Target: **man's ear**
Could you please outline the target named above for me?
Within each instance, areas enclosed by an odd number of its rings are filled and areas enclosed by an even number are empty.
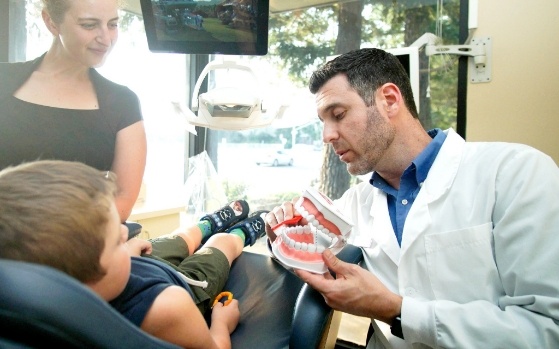
[[[50,33],[54,36],[58,36],[59,33],[58,26],[52,19],[51,17],[46,10],[43,9],[41,13],[44,22],[46,26]]]
[[[379,88],[379,98],[381,98],[380,105],[386,112],[390,115],[398,111],[402,97],[401,93],[399,89],[395,84],[391,83],[386,83]]]

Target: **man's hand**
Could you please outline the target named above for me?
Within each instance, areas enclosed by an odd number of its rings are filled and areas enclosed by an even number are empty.
[[[152,250],[152,246],[151,242],[148,241],[143,239],[137,238],[132,238],[126,242],[127,245],[131,256],[140,256],[143,254],[151,254]]]
[[[323,259],[326,265],[335,275],[335,278],[328,272],[321,274],[316,274],[301,270],[295,270],[296,274],[305,282],[322,294],[327,304],[333,308],[354,315],[378,319],[387,323],[391,323],[392,319],[401,313],[402,297],[389,291],[373,274],[357,265],[346,263],[337,258],[331,251],[327,250],[323,253]]]

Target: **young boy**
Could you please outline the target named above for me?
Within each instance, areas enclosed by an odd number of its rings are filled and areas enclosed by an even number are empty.
[[[183,347],[218,348],[231,348],[230,335],[237,326],[239,319],[238,302],[234,299],[226,306],[219,302],[213,307],[209,329],[203,315],[225,284],[231,264],[240,254],[245,245],[254,244],[255,240],[264,234],[263,215],[268,211],[257,211],[247,218],[249,208],[246,202],[238,200],[205,217],[196,225],[150,241],[133,238],[127,242],[128,231],[121,223],[114,201],[116,190],[115,179],[113,173],[103,173],[79,162],[49,160],[28,163],[0,171],[0,258],[11,259],[48,265],[67,273],[84,283],[133,322],[150,334]],[[198,250],[202,240],[208,241]],[[204,286],[189,286],[188,282]]]

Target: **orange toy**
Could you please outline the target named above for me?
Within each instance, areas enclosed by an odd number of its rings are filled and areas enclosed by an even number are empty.
[[[233,294],[231,292],[225,291],[217,295],[212,305],[212,309],[223,297],[227,297],[227,299],[224,303],[224,307],[225,306],[229,305],[233,298]]]

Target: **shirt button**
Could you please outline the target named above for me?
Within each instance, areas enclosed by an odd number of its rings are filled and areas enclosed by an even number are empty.
[[[407,205],[408,204],[408,200],[404,199],[401,201],[402,205]]]
[[[411,287],[407,287],[405,290],[405,294],[406,296],[410,296],[412,297],[416,294],[416,290],[415,289]]]

